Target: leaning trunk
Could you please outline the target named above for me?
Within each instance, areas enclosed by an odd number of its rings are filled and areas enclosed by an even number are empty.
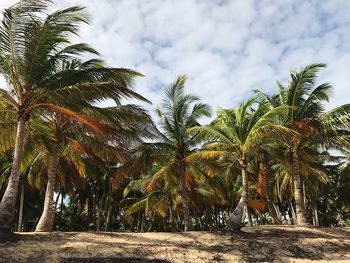
[[[54,222],[54,199],[53,201],[55,186],[55,182],[57,170],[58,157],[56,152],[51,152],[50,154],[49,152],[48,167],[48,181],[45,195],[44,208],[42,214],[35,230],[37,232],[48,232],[52,231]]]
[[[263,160],[260,164],[260,172],[264,175],[265,191],[265,197],[267,202],[269,213],[272,218],[273,222],[273,224],[282,224],[281,220],[279,219],[272,201],[271,193],[272,189],[271,184],[271,170],[269,166],[267,161]]]
[[[245,164],[242,168],[242,180],[243,190],[242,195],[238,204],[233,212],[230,217],[227,223],[227,228],[231,230],[239,230],[242,226],[242,220],[247,213],[247,206],[248,186],[248,177],[246,165]]]
[[[192,219],[190,211],[190,200],[188,191],[185,180],[185,167],[183,163],[180,163],[179,172],[179,176],[182,196],[183,201],[184,215],[184,226],[185,224],[184,230],[185,232],[188,231],[194,230],[194,225],[193,227]]]
[[[298,156],[296,152],[293,153],[292,165],[292,169],[294,188],[294,196],[296,207],[296,217],[297,219],[296,224],[299,225],[308,225],[306,217],[305,209],[304,204],[303,195],[301,187],[301,183],[300,172],[299,161]]]
[[[20,167],[22,159],[24,149],[25,129],[25,119],[19,119],[17,127],[16,143],[15,148],[11,173],[8,184],[0,204],[0,240],[5,239],[11,234],[11,228],[12,226],[17,197],[20,173]]]

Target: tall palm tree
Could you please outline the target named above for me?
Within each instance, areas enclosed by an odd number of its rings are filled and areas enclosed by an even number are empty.
[[[232,214],[228,222],[228,228],[235,230],[241,227],[243,215],[247,213],[248,183],[248,157],[254,153],[256,147],[265,141],[265,143],[275,135],[281,132],[284,133],[289,131],[283,127],[275,124],[277,118],[284,112],[284,108],[278,108],[270,110],[264,105],[259,105],[254,97],[242,103],[239,107],[231,110],[219,109],[216,119],[210,125],[198,127],[191,130],[200,132],[209,139],[209,143],[200,151],[191,155],[190,159],[202,159],[223,158],[229,160],[233,163],[237,163],[241,169],[241,176],[243,188],[242,195],[238,204]]]
[[[74,99],[84,99],[88,104],[108,98],[117,99],[124,96],[145,99],[133,91],[129,87],[134,77],[139,74],[131,70],[101,67],[60,70],[63,62],[67,57],[73,56],[78,57],[84,54],[98,54],[95,50],[83,43],[71,44],[70,36],[77,33],[79,24],[88,22],[82,8],[77,6],[64,9],[46,15],[50,2],[43,0],[24,0],[5,10],[0,32],[0,71],[5,77],[11,90],[0,89],[0,98],[11,106],[11,110],[17,115],[17,131],[13,162],[9,182],[0,204],[0,227],[3,232],[8,231],[11,227],[18,189],[19,173],[23,152],[26,125],[31,116],[39,114],[43,111],[48,111],[60,113],[75,120],[79,119],[94,126],[102,132],[102,127],[87,118],[83,119],[80,114],[75,112],[67,107],[62,107],[61,102],[66,105],[70,102],[74,106]]]
[[[297,225],[303,225],[308,224],[303,199],[302,184],[300,172],[300,153],[304,143],[312,142],[328,147],[337,147],[340,145],[348,144],[349,139],[348,134],[344,128],[349,126],[348,116],[350,107],[349,104],[341,106],[328,112],[324,112],[324,102],[328,101],[332,86],[328,83],[323,83],[317,86],[317,74],[321,69],[327,66],[324,64],[312,64],[303,68],[299,71],[292,71],[289,82],[285,87],[279,84],[279,94],[270,96],[258,90],[258,95],[265,103],[271,107],[277,107],[286,106],[287,112],[282,120],[285,126],[294,131],[292,142],[288,141],[285,145],[289,152],[294,188],[294,197],[296,205]]]
[[[39,135],[48,153],[48,181],[43,213],[37,226],[36,231],[51,231],[53,227],[54,214],[53,207],[53,197],[58,164],[61,155],[68,151],[67,146],[71,151],[78,150],[79,154],[89,155],[95,161],[99,158],[92,154],[95,149],[90,148],[97,145],[96,141],[98,138],[109,141],[110,146],[104,145],[106,148],[99,152],[101,153],[110,151],[114,158],[114,162],[122,162],[126,154],[126,142],[134,139],[138,139],[138,133],[141,134],[140,129],[142,125],[146,125],[151,120],[146,113],[141,109],[133,105],[122,105],[120,99],[116,101],[120,106],[105,108],[101,108],[91,105],[81,98],[81,101],[76,100],[74,107],[75,112],[79,112],[81,114],[79,119],[73,120],[60,113],[51,114],[47,113],[36,121]],[[87,65],[75,59],[69,63],[67,61],[64,69],[80,69],[82,65],[85,69]],[[96,124],[100,127],[104,126],[109,134],[101,133],[100,129],[96,129]],[[90,66],[92,68],[96,66],[92,62]],[[89,125],[93,122],[95,125]]]
[[[186,76],[179,76],[175,82],[171,84],[165,92],[165,96],[161,108],[157,110],[158,115],[160,119],[159,121],[160,129],[155,128],[153,142],[143,144],[139,152],[138,162],[142,162],[146,167],[155,163],[159,164],[159,169],[156,173],[158,178],[173,174],[178,180],[181,194],[184,216],[185,231],[189,230],[193,230],[193,226],[190,207],[189,181],[192,177],[190,170],[190,164],[186,161],[186,157],[202,142],[202,138],[196,134],[189,134],[189,129],[199,125],[198,119],[202,117],[206,117],[210,116],[210,110],[208,105],[199,102],[199,98],[195,96],[184,93],[184,87],[186,80]]]

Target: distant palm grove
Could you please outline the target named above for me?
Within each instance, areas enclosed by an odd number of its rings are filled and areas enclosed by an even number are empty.
[[[0,74],[6,79],[7,87],[0,87],[0,238],[15,231],[149,231],[236,230],[246,225],[285,224],[324,226],[350,226],[350,167],[349,163],[350,137],[350,103],[326,111],[332,87],[331,83],[317,83],[317,76],[326,64],[310,64],[290,73],[288,83],[278,83],[271,94],[256,89],[252,97],[227,109],[219,108],[213,115],[209,106],[199,98],[186,92],[186,76],[179,76],[164,90],[163,101],[156,112],[159,117],[154,121],[143,107],[126,103],[130,100],[151,103],[148,99],[133,91],[133,82],[143,75],[131,69],[109,67],[99,57],[99,52],[86,43],[72,43],[72,36],[77,35],[80,25],[89,22],[83,7],[75,6],[53,12],[50,0],[24,0],[4,11],[0,32]],[[106,107],[98,106],[107,99],[115,101],[114,106]],[[207,125],[199,124],[210,117],[212,121]]]

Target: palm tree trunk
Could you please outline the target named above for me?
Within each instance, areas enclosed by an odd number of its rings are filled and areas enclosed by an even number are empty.
[[[299,164],[299,158],[296,152],[296,150],[293,154],[292,163],[292,169],[294,188],[294,195],[296,207],[296,215],[297,219],[296,224],[299,225],[308,225],[306,217],[305,209],[304,204],[303,195],[301,187],[300,169]]]
[[[180,163],[179,166],[179,174],[181,190],[183,202],[184,212],[184,226],[185,224],[184,230],[185,232],[194,230],[194,225],[193,227],[192,219],[190,211],[190,200],[188,191],[185,180],[185,167],[183,163]]]
[[[289,211],[290,213],[288,214],[290,218],[290,224],[297,224],[297,220],[295,211],[294,210],[292,202],[290,200],[288,201],[289,207]]]
[[[239,230],[242,226],[242,220],[247,213],[247,207],[248,187],[248,176],[247,169],[246,164],[242,165],[242,180],[243,190],[242,195],[238,204],[233,212],[230,217],[227,223],[227,228],[231,230]]]
[[[247,213],[248,217],[249,226],[254,226],[252,218],[252,215],[250,211],[248,210],[250,209],[247,209]]]
[[[312,210],[313,216],[313,225],[316,226],[320,226],[319,222],[318,213],[317,204],[315,200],[313,200],[312,203],[312,208],[313,212]]]
[[[262,171],[263,176],[264,174],[265,186],[265,197],[267,202],[269,213],[272,219],[274,225],[275,224],[282,224],[282,223],[278,216],[272,201],[271,194],[271,188],[272,190],[271,183],[271,170],[267,161],[265,160],[263,160],[260,164],[260,168]]]
[[[93,212],[93,197],[91,193],[91,191],[89,191],[88,200],[88,213],[87,215],[88,217],[89,231],[92,226],[93,226],[94,222],[92,221],[94,221],[93,217],[94,219]]]
[[[62,189],[61,192],[62,190],[61,198],[60,211],[59,215],[60,221],[62,221],[63,215],[63,208],[64,202],[63,187]]]
[[[11,173],[8,184],[0,204],[0,240],[5,240],[6,238],[11,236],[11,227],[12,227],[15,208],[18,191],[19,180],[20,174],[20,167],[24,150],[25,128],[25,121],[22,117],[18,122],[17,127],[16,142]]]
[[[173,211],[173,207],[172,196],[170,192],[167,196],[168,205],[169,211],[169,219],[171,226],[171,231],[175,231],[175,226],[176,224],[174,215]]]
[[[48,160],[48,181],[45,195],[44,208],[42,214],[38,223],[35,230],[37,232],[51,232],[53,228],[54,220],[54,199],[53,201],[55,186],[55,181],[57,172],[58,156],[56,151],[52,151],[54,152],[49,153]]]
[[[112,208],[112,205],[110,205],[108,209],[108,211],[106,219],[105,227],[104,231],[107,232],[110,220]]]
[[[101,221],[101,212],[102,208],[101,208],[100,204],[97,204],[97,211],[96,226],[96,231],[98,232],[100,231]]]
[[[22,182],[21,190],[20,203],[19,214],[17,230],[19,232],[23,231],[22,230],[22,226],[23,212],[24,196],[24,182]]]
[[[179,232],[180,231],[180,227],[181,219],[179,215],[179,213],[177,213],[176,226],[176,231]]]

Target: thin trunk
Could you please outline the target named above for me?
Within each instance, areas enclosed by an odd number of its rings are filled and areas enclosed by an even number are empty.
[[[306,189],[305,182],[304,180],[302,184],[303,200],[305,212],[305,214],[307,214],[306,212],[307,210],[307,206],[308,208],[307,204]]]
[[[90,229],[93,225],[93,197],[90,191],[89,190],[88,201],[88,218],[89,230],[92,230]]]
[[[104,231],[107,232],[110,219],[111,215],[112,205],[111,205],[108,210],[106,221],[105,227]]]
[[[315,200],[313,200],[312,202],[313,210],[312,208],[313,212],[313,220],[314,222],[313,221],[314,226],[320,226],[319,219],[318,215],[317,204]]]
[[[17,231],[20,232],[22,231],[22,227],[23,213],[24,196],[24,184],[22,181],[21,191],[20,202],[19,215],[18,222]]]
[[[179,174],[181,190],[183,202],[184,212],[184,226],[185,224],[184,230],[185,232],[194,230],[192,219],[190,211],[190,200],[188,191],[185,180],[185,169],[186,169],[183,163],[181,162],[179,166]]]
[[[171,231],[174,231],[175,229],[175,219],[173,213],[173,205],[171,193],[170,192],[167,196],[168,205],[169,211],[169,219],[171,226]]]
[[[144,232],[145,220],[145,215],[146,214],[142,213],[141,226],[141,232]]]
[[[204,230],[203,229],[203,223],[201,215],[199,218],[199,221],[200,231]]]
[[[299,158],[296,152],[293,153],[292,163],[292,167],[293,173],[292,171],[293,176],[294,190],[294,195],[296,207],[296,215],[297,219],[296,224],[299,225],[308,225],[306,217],[305,209],[304,204],[303,195],[301,187],[300,169],[299,164]]]
[[[96,231],[98,232],[100,231],[101,215],[100,206],[97,206],[97,212],[96,227]]]
[[[297,224],[297,217],[292,203],[289,199],[289,203],[291,218],[291,224]]]
[[[273,201],[272,204],[274,208],[275,212],[276,210],[277,218],[279,218],[281,220],[281,224],[283,224],[283,213],[280,211],[278,203],[277,206]]]
[[[289,210],[284,208],[286,207],[282,204],[284,203],[282,202],[278,205],[281,209],[282,220],[285,220],[283,221],[289,224],[290,223],[288,219],[287,220],[287,216],[289,212],[288,212]],[[288,203],[287,204],[288,206]]]
[[[194,217],[195,223],[195,229],[199,230],[200,228],[199,220],[197,216]]]
[[[246,164],[242,164],[242,180],[243,190],[242,195],[238,204],[233,212],[230,217],[227,223],[227,228],[231,230],[239,230],[242,226],[242,222],[244,217],[247,213],[247,206],[248,186],[248,176]]]
[[[177,213],[176,227],[176,231],[179,232],[180,230],[180,225],[181,219],[179,215],[179,213]]]
[[[106,221],[106,218],[108,213],[108,209],[109,199],[108,194],[105,199],[104,210],[103,208],[103,213],[102,213],[104,216],[103,220]]]
[[[216,210],[214,208],[214,222],[215,230],[218,230],[218,222]]]
[[[226,226],[227,223],[226,220],[228,217],[227,215],[226,217],[226,212],[224,208],[222,212],[223,222],[223,226]]]
[[[271,189],[272,191],[271,182],[271,170],[267,161],[265,160],[263,160],[260,164],[261,173],[264,175],[265,191],[265,197],[267,202],[269,213],[272,219],[274,225],[275,224],[280,224],[282,223],[277,214],[272,201]]]
[[[25,119],[19,119],[17,126],[17,130],[15,150],[14,152],[12,168],[7,187],[4,194],[0,204],[0,239],[6,239],[7,235],[6,233],[10,233],[12,227],[16,202],[18,191],[19,180],[20,174],[20,167],[22,159],[24,149],[25,129]]]
[[[54,220],[54,203],[53,205],[54,200],[53,199],[54,195],[56,175],[57,173],[58,156],[56,151],[54,151],[49,153],[48,160],[48,181],[45,196],[44,204],[44,208],[42,214],[38,223],[35,230],[37,232],[51,232],[53,228]]]
[[[102,213],[103,207],[102,209],[103,204],[104,194],[103,195],[99,202],[98,201],[97,210],[97,216],[96,231],[100,231],[101,229],[101,223]]]
[[[137,232],[141,232],[142,217],[142,213],[140,212],[138,212],[137,228]]]
[[[60,212],[60,216],[59,214],[60,217],[61,222],[62,220],[63,212],[64,198],[63,192],[63,188],[60,190],[62,191],[61,196]]]
[[[254,226],[252,218],[252,215],[250,211],[249,212],[249,208],[247,211],[249,223],[249,226]]]
[[[209,230],[213,229],[212,228],[211,218],[210,215],[208,208],[206,208],[205,211],[206,219],[206,223]]]
[[[95,228],[94,230],[96,231],[97,229],[97,221],[96,217],[98,204],[97,206],[97,194],[95,193],[93,197],[93,221]]]

